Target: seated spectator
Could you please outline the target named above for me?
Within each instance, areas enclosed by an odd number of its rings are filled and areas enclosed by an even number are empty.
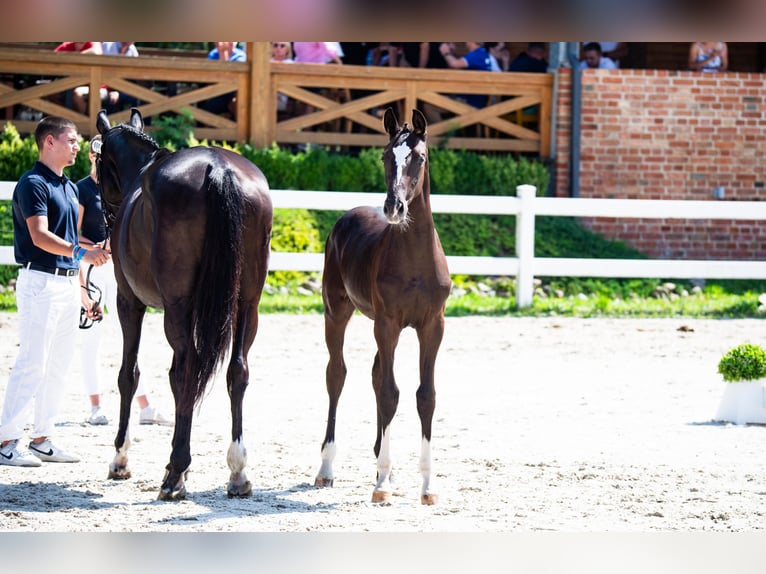
[[[402,44],[402,52],[403,58],[399,65],[404,66],[426,68],[443,69],[448,67],[440,51],[441,42],[412,42]]]
[[[690,70],[706,72],[725,72],[728,68],[728,55],[727,44],[724,42],[696,42],[691,44],[690,48],[688,66]]]
[[[589,68],[594,69],[618,69],[614,62],[610,58],[603,56],[602,50],[598,42],[590,42],[584,46],[583,51],[584,58],[580,63],[580,68],[583,69]]]
[[[343,53],[342,60],[345,65],[357,65],[362,66],[371,65],[373,57],[372,50],[377,47],[380,43],[372,42],[340,42]]]
[[[601,49],[603,56],[611,59],[614,63],[616,68],[620,68],[620,62],[628,57],[628,47],[627,43],[621,42],[597,42]],[[591,42],[582,42],[583,47]]]
[[[271,47],[271,56],[270,61],[280,63],[294,63],[292,47],[291,42],[272,42]],[[289,99],[287,95],[281,93],[277,93],[277,109],[278,115],[289,116]]]
[[[223,94],[199,103],[199,107],[209,112],[216,114],[224,114],[228,113],[232,118],[236,119],[236,92],[232,92]],[[246,52],[238,47],[236,42],[216,42],[216,47],[209,52],[207,58],[213,60],[219,60],[231,62],[242,62],[246,61]]]
[[[469,51],[463,56],[459,58],[455,56],[455,44],[445,42],[440,45],[440,51],[448,67],[455,69],[462,69],[482,71],[491,71],[491,59],[490,55],[481,42],[466,42],[465,44]],[[469,104],[477,108],[485,107],[487,103],[487,96],[480,94],[470,94],[461,97]]]
[[[270,61],[273,62],[292,63],[294,60],[292,46],[290,42],[272,42],[271,47],[271,56]]]
[[[99,55],[103,54],[102,46],[102,42],[63,42],[54,48],[54,52],[71,53],[92,54]],[[73,109],[79,113],[85,114],[87,110],[87,100],[89,92],[89,86],[80,86],[70,91],[66,91],[64,105]],[[102,86],[102,99],[106,97],[106,86]]]
[[[505,42],[486,42],[485,46],[490,54],[492,61],[491,67],[492,71],[507,71],[510,60],[510,55]]]
[[[373,49],[372,60],[371,65],[376,66],[387,66],[396,67],[400,65],[400,59],[401,45],[397,43],[383,42]]]
[[[538,42],[529,42],[526,51],[521,53],[512,60],[506,71],[515,72],[542,73],[546,73],[548,68],[548,63],[545,58],[546,54],[545,44]]]
[[[340,44],[336,42],[294,42],[293,45],[296,63],[316,63],[320,64],[333,63],[342,64],[342,53],[340,50]]]
[[[138,105],[138,101],[135,97],[122,94],[118,91],[104,87],[102,90],[102,103],[109,113],[113,113],[124,109],[130,107]],[[105,55],[112,55],[132,57],[139,57],[139,52],[133,42],[102,42],[102,53]]]

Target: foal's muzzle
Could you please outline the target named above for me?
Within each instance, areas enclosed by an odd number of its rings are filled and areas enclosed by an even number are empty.
[[[383,208],[384,215],[390,224],[399,224],[405,222],[407,215],[407,204],[401,200],[399,195],[395,193],[389,193],[385,201]]]

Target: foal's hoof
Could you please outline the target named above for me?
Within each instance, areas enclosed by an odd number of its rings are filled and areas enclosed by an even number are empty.
[[[428,494],[421,494],[421,504],[426,505],[434,505],[438,503],[438,495],[430,493]]]
[[[125,480],[131,478],[132,474],[131,470],[126,467],[117,467],[110,465],[108,475],[108,479],[119,480]]]
[[[372,501],[374,503],[389,503],[391,496],[391,492],[387,491],[379,490],[373,490]]]
[[[187,492],[184,484],[179,486],[181,487],[169,488],[162,487],[158,495],[158,500],[167,501],[176,501],[185,499]]]
[[[317,476],[315,480],[315,487],[333,487],[334,483],[334,479],[332,478],[328,478]]]
[[[247,481],[242,484],[236,485],[229,484],[227,491],[228,498],[244,498],[252,496],[252,486],[250,481]]]

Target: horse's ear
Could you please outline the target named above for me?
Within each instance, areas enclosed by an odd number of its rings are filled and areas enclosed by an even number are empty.
[[[140,112],[137,108],[133,107],[131,109],[130,121],[130,125],[139,131],[143,132],[144,128],[144,124],[142,116]]]
[[[384,124],[386,131],[392,139],[399,131],[400,127],[397,120],[393,109],[389,107],[385,110],[384,119]]]
[[[106,110],[102,109],[98,114],[96,120],[96,127],[99,133],[103,135],[107,131],[110,129],[110,125],[109,121],[107,117]]]
[[[412,121],[415,133],[421,136],[425,138],[427,122],[424,114],[417,109],[413,109],[412,114]]]

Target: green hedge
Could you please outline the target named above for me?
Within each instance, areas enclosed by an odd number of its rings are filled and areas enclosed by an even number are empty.
[[[255,148],[247,143],[228,146],[257,164],[266,176],[272,189],[330,190],[380,193],[381,206],[385,189],[384,171],[381,160],[382,148],[366,148],[355,154],[332,153],[320,146],[310,146],[304,151],[295,152],[275,145],[267,148]],[[432,194],[494,195],[514,195],[519,184],[535,185],[542,196],[548,188],[549,172],[542,162],[502,155],[483,155],[473,152],[431,148],[430,153],[430,171]],[[447,255],[512,256],[515,242],[515,218],[511,216],[496,216],[435,214],[435,222]],[[324,242],[340,211],[275,210],[273,244],[274,251],[321,252]],[[16,181],[37,159],[37,150],[32,136],[21,138],[13,124],[7,124],[0,138],[0,180]],[[538,232],[538,254],[543,255],[560,250],[559,256],[572,256],[575,251],[574,246],[579,243],[578,253],[583,257],[582,242],[578,240],[570,249],[550,246],[550,226],[562,226],[593,236],[571,221],[565,224],[545,223],[546,218],[540,218],[545,233]],[[6,245],[12,244],[12,226],[9,202],[0,202],[0,241]],[[69,177],[75,181],[87,175],[89,167],[86,146],[82,145],[76,164],[67,170]],[[284,272],[273,275],[270,281],[279,284],[299,280],[306,275]],[[0,265],[0,283],[6,283],[9,278],[15,276],[15,267]],[[180,117],[163,127],[165,133],[176,133],[186,118]],[[157,137],[162,144],[177,148],[181,143]]]

